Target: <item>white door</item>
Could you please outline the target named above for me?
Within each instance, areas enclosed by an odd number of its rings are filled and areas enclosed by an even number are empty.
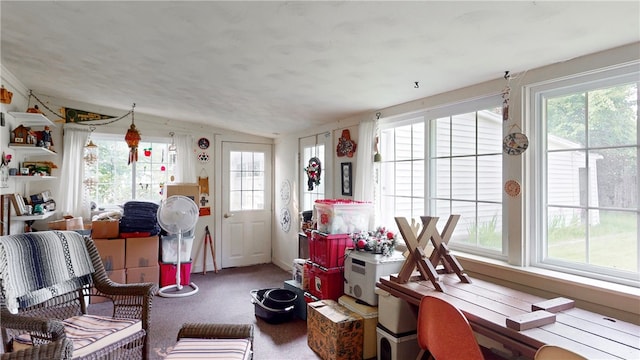
[[[272,216],[271,212],[272,174],[272,149],[270,145],[229,142],[223,142],[222,147],[223,164],[222,183],[222,256],[221,263],[222,268],[251,265],[271,262],[271,230]]]

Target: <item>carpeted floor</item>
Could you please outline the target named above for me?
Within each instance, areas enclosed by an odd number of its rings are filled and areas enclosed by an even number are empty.
[[[186,322],[239,323],[249,323],[254,324],[255,337],[254,344],[254,360],[286,360],[321,359],[307,346],[306,321],[295,318],[290,322],[275,325],[267,323],[261,319],[256,317],[250,294],[251,289],[283,287],[283,282],[291,278],[291,274],[271,264],[220,270],[217,274],[211,271],[204,275],[197,273],[191,274],[191,281],[200,288],[196,295],[180,298],[155,297],[153,303],[150,335],[151,347],[151,360],[163,359],[167,349],[175,343],[177,333],[181,325]],[[103,312],[106,304],[90,305],[90,312]]]

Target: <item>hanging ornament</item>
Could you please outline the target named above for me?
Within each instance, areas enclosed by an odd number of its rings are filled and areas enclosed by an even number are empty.
[[[349,157],[353,157],[357,147],[357,145],[350,137],[350,132],[348,129],[344,129],[340,138],[338,142],[337,149],[337,156],[340,157],[345,156]]]
[[[151,156],[151,154],[152,148],[145,148],[144,151],[144,155],[147,157]]]
[[[529,141],[526,135],[522,133],[520,127],[515,123],[510,126],[507,134],[503,139],[503,152],[509,155],[521,155],[528,147]],[[503,91],[502,97],[503,97],[502,113],[503,121],[506,122],[510,120],[509,104],[510,100],[510,88],[509,83],[511,79],[509,71],[505,71],[504,79],[507,81],[507,85]],[[515,127],[519,131],[513,131]]]
[[[313,191],[315,185],[320,185],[321,175],[322,170],[320,161],[318,157],[313,157],[309,160],[308,165],[305,169],[308,179],[307,183],[309,191]]]
[[[136,127],[134,123],[134,113],[133,108],[135,108],[135,104],[134,102],[131,114],[132,118],[132,122],[125,136],[125,140],[130,149],[128,163],[129,164],[138,160],[138,145],[141,138],[140,134]]]
[[[166,171],[166,168],[163,164],[160,169],[162,172]]]

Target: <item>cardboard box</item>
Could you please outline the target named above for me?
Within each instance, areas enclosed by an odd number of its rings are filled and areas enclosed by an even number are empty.
[[[133,283],[143,283],[150,282],[158,284],[159,282],[159,271],[160,269],[158,265],[146,267],[128,268],[126,270],[126,283],[130,284]]]
[[[107,271],[107,273],[108,277],[113,281],[120,284],[125,284],[126,282],[126,270],[124,269],[119,269],[121,270],[117,270]],[[101,303],[107,301],[109,301],[109,299],[104,297],[98,296],[91,296],[90,303],[92,304]]]
[[[166,185],[166,192],[167,198],[174,195],[182,195],[191,198],[197,205],[199,201],[200,192],[200,188],[199,184],[195,183],[179,183],[177,184],[170,184]]]
[[[92,238],[106,239],[117,238],[119,234],[119,220],[101,220],[97,221],[92,221]]]
[[[348,309],[360,315],[364,320],[363,343],[363,359],[375,358],[377,353],[377,336],[376,327],[378,323],[378,307],[362,303],[357,299],[348,295],[344,295],[339,298],[338,303]]]
[[[159,250],[159,239],[157,235],[149,237],[127,238],[125,243],[126,247],[125,256],[125,268],[131,268],[157,266]]]
[[[125,239],[94,239],[94,242],[99,253],[106,271],[108,272],[114,270],[120,270],[125,268]]]
[[[307,308],[308,344],[311,349],[315,352],[324,360],[359,360],[363,359],[363,330],[364,326],[362,317],[356,313],[349,310],[332,300],[320,300],[320,301],[309,303]]]

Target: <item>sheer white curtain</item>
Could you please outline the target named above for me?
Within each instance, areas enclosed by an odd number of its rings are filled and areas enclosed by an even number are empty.
[[[358,146],[358,150],[356,153],[356,160],[357,162],[354,186],[354,200],[374,202],[374,162],[373,164],[375,142],[377,126],[376,120],[370,119],[366,119],[359,123]]]
[[[193,153],[194,143],[194,138],[190,135],[175,135],[175,144],[177,149],[176,168],[176,183],[197,183],[196,164],[195,157]]]
[[[64,133],[63,158],[61,168],[62,172],[60,178],[59,198],[56,199],[56,208],[59,213],[63,215],[72,215],[76,217],[81,216],[86,219],[90,219],[90,206],[84,198],[84,186],[83,182],[84,176],[84,147],[87,141],[89,134],[88,129],[84,129],[69,127],[64,127]]]

